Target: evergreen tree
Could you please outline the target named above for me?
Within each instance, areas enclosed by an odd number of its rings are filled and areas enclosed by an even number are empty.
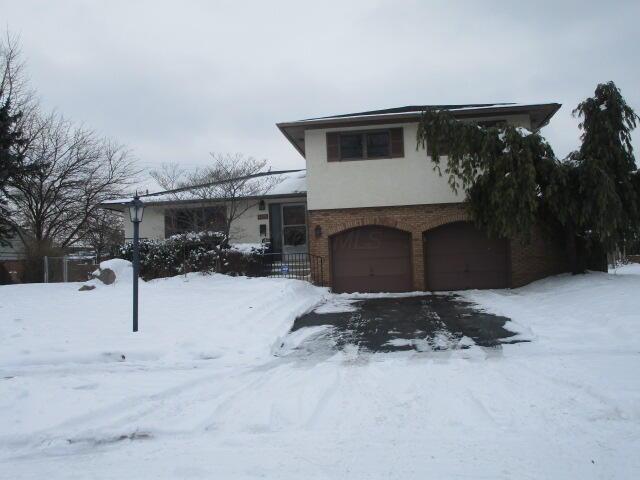
[[[624,99],[620,91],[612,81],[597,86],[594,96],[580,103],[573,113],[581,119],[580,127],[582,131],[580,149],[570,155],[571,164],[575,165],[578,194],[580,201],[574,215],[579,228],[578,234],[591,243],[599,243],[609,250],[623,247],[626,240],[632,238],[640,223],[639,202],[639,192],[637,182],[638,174],[631,143],[631,132],[636,126],[638,117]]]
[[[541,205],[540,186],[548,182],[545,177],[554,169],[557,162],[550,146],[539,134],[505,124],[489,127],[473,122],[459,122],[447,111],[424,111],[418,130],[418,146],[427,147],[439,174],[443,173],[443,156],[447,158],[444,172],[448,177],[451,188],[455,191],[463,190],[468,198],[467,206],[476,224],[492,236],[527,239],[538,219]]]
[[[8,189],[12,181],[25,175],[30,174],[33,169],[25,165],[23,157],[17,153],[20,146],[25,144],[21,129],[17,126],[22,113],[13,113],[11,110],[11,102],[8,97],[0,106],[0,244],[6,245],[15,232],[10,211],[7,205],[7,199]],[[2,91],[0,91],[0,100],[2,100]]]
[[[22,110],[29,105],[30,94],[25,88],[25,83],[17,40],[7,33],[5,38],[0,38],[0,245],[6,245],[15,232],[8,203],[9,188],[12,182],[32,173],[34,167],[27,166],[22,154],[27,143],[21,127],[23,114]]]
[[[529,239],[535,224],[563,233],[572,272],[577,273],[585,268],[587,251],[607,251],[624,247],[625,243],[637,238],[640,231],[640,177],[634,160],[630,134],[638,118],[625,101],[613,82],[598,85],[594,96],[579,104],[574,113],[581,118],[582,144],[580,150],[559,161],[548,143],[539,134],[505,124],[489,127],[474,122],[459,122],[447,111],[424,111],[418,130],[417,141],[419,147],[428,147],[437,171],[442,174],[443,155],[447,158],[444,171],[454,192],[462,189],[466,194],[467,206],[476,224],[490,235],[521,241]]]

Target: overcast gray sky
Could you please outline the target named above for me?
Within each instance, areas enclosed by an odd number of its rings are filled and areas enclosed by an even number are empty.
[[[268,159],[273,168],[304,168],[304,161],[274,126],[276,122],[333,114],[413,104],[487,102],[558,102],[564,105],[543,132],[561,157],[578,145],[577,121],[570,112],[580,100],[590,95],[598,82],[614,80],[635,110],[640,110],[640,64],[638,60],[640,1],[611,2],[417,1],[215,1],[59,1],[0,0],[3,23],[20,37],[31,80],[46,107],[55,108],[72,119],[127,144],[146,169],[164,162],[178,162],[189,168],[208,163],[208,152],[237,152]]]

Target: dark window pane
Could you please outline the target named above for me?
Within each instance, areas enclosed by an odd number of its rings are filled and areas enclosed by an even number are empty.
[[[224,207],[208,207],[203,209],[203,223],[197,226],[201,230],[206,230],[215,231],[224,229],[225,215],[225,211]]]
[[[306,242],[306,226],[292,226],[288,227],[283,227],[283,235],[284,245],[289,246],[293,246],[304,245]]]
[[[340,149],[341,159],[359,159],[363,158],[362,134],[341,134],[340,137]]]
[[[296,205],[292,206],[283,206],[283,225],[304,225],[306,222],[305,207],[302,205]]]
[[[367,147],[367,158],[386,157],[390,157],[390,138],[388,132],[376,132],[374,133],[369,133],[366,135]]]
[[[223,228],[225,217],[225,211],[223,207],[207,207],[205,208],[193,208],[167,209],[165,212],[165,234],[167,237],[172,235],[193,232],[198,232],[206,230],[217,231]]]
[[[193,209],[181,209],[176,211],[176,233],[183,233],[187,232],[194,231],[194,227],[197,223],[198,211],[194,211]]]

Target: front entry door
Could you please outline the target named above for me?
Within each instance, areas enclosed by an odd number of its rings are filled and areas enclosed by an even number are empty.
[[[306,214],[306,208],[305,204],[282,204],[282,252],[286,254],[297,253],[307,253],[307,237]]]

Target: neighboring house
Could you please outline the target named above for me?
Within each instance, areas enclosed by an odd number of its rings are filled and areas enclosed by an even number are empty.
[[[268,176],[272,187],[260,196],[244,197],[240,200],[248,210],[232,223],[230,235],[231,244],[257,244],[270,240],[272,252],[283,253],[306,253],[308,249],[307,240],[306,211],[306,176],[304,170],[275,171],[259,177],[263,180]],[[225,202],[202,198],[201,193],[187,189],[178,189],[139,196],[145,204],[143,221],[140,225],[140,237],[150,239],[161,240],[176,234],[204,230],[216,230],[226,210]],[[126,211],[126,203],[131,199],[119,199],[102,203],[103,207],[124,212],[125,239],[132,239],[133,226]]]
[[[297,121],[277,124],[280,130],[306,160],[309,252],[323,259],[323,282],[337,292],[367,292],[517,287],[543,277],[566,270],[565,259],[560,246],[546,240],[537,232],[530,244],[490,238],[474,227],[462,203],[464,193],[454,194],[445,176],[439,176],[429,155],[429,149],[416,148],[416,135],[421,112],[426,109],[448,110],[461,121],[470,120],[494,124],[503,122],[536,131],[545,125],[561,106],[555,103],[533,105],[499,104],[428,106],[405,107]]]
[[[25,266],[24,262],[26,257],[24,244],[19,235],[16,235],[10,239],[9,238],[10,245],[0,245],[0,264],[10,276],[13,283],[17,283],[21,281]]]

